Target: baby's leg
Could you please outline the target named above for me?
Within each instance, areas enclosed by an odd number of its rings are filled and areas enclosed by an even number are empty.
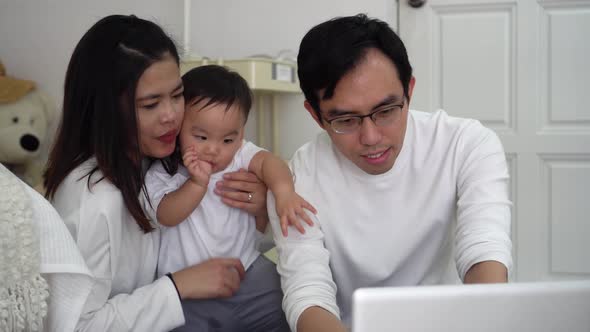
[[[249,267],[237,293],[231,300],[238,306],[235,309],[235,314],[239,316],[240,324],[243,331],[277,332],[290,331],[282,307],[282,303],[283,295],[280,284],[280,278],[276,270],[276,265],[261,254],[254,263]]]

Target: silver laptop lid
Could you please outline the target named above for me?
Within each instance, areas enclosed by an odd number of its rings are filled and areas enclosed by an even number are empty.
[[[461,332],[465,331],[494,332],[524,331],[545,332],[567,331],[572,332],[590,332],[590,280],[582,281],[465,285],[371,288],[358,289],[353,295],[353,311],[352,332],[400,331],[409,332],[438,331]]]

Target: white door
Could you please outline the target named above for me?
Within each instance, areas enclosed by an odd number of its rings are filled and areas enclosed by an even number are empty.
[[[516,269],[510,278],[521,281],[590,278],[590,0],[576,1],[546,1],[524,0],[514,1],[470,0],[426,1],[421,8],[412,8],[407,0],[399,0],[399,33],[406,44],[417,80],[411,108],[422,110],[444,109],[451,115],[475,118],[498,133],[504,145],[511,175],[511,198],[513,202],[513,238]]]

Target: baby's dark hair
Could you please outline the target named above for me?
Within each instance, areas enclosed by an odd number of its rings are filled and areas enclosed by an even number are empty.
[[[184,93],[185,105],[190,106],[194,105],[204,100],[209,99],[203,107],[215,104],[226,104],[226,112],[233,105],[237,105],[244,116],[246,122],[252,103],[252,93],[248,86],[247,82],[239,74],[219,65],[206,65],[194,68],[187,72],[182,77],[184,88]]]
[[[208,100],[202,108],[212,105],[226,105],[225,111],[228,111],[233,105],[237,105],[240,111],[244,116],[244,121],[246,123],[252,103],[252,93],[247,83],[239,74],[219,65],[206,65],[198,67],[192,69],[182,76],[184,91],[185,106],[192,106],[199,103],[204,100]],[[182,160],[180,148],[178,139],[177,138],[175,151],[170,156],[161,159],[163,165],[166,171],[171,175],[176,173]]]

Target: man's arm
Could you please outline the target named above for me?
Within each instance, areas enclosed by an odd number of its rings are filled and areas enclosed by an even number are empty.
[[[458,146],[462,158],[459,162],[461,166],[457,178],[457,198],[456,257],[458,273],[465,283],[496,282],[506,282],[508,272],[512,265],[512,245],[510,237],[511,225],[511,204],[508,193],[509,175],[505,155],[501,142],[494,132],[484,127],[478,122],[473,122],[463,130]]]
[[[289,232],[287,237],[283,236],[278,216],[274,208],[275,200],[273,194],[269,192],[267,201],[270,223],[279,258],[276,269],[281,277],[281,284],[284,295],[283,307],[288,323],[293,331],[321,331],[334,326],[339,326],[333,322],[339,321],[339,309],[336,302],[336,285],[333,280],[329,264],[330,254],[324,246],[324,236],[316,216],[311,213],[307,213],[314,223],[313,227],[303,223],[305,230],[305,235],[298,232]]]
[[[502,263],[495,261],[486,261],[475,264],[471,267],[466,274],[464,278],[464,283],[468,284],[481,283],[503,283],[508,281],[507,276],[508,272],[506,267]]]
[[[328,331],[332,332],[346,331],[345,327],[338,318],[328,311],[320,307],[314,306],[306,309],[300,316],[297,325],[297,332],[311,332]]]

